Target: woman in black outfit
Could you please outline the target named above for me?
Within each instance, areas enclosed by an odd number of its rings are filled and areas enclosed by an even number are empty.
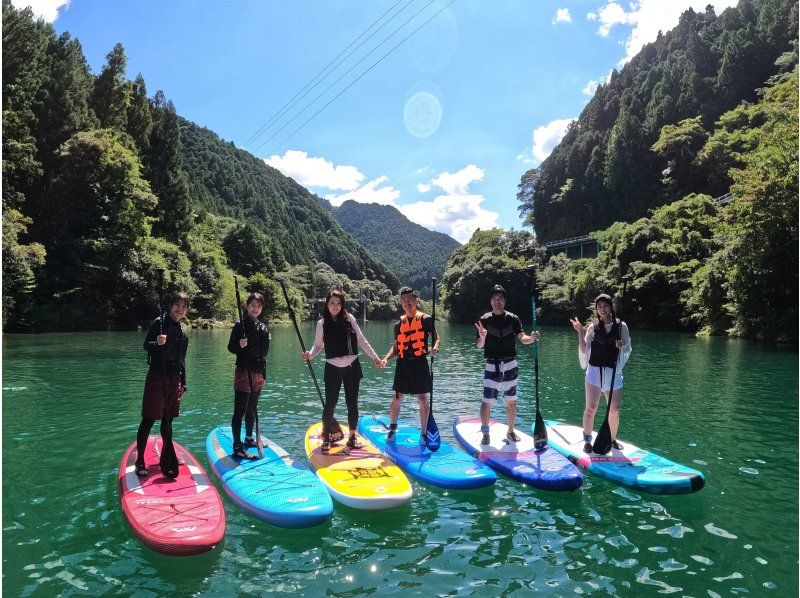
[[[361,347],[379,368],[385,367],[385,361],[380,359],[362,333],[353,315],[347,311],[344,294],[336,289],[328,293],[322,318],[317,323],[314,346],[302,355],[304,360],[310,360],[324,348],[326,359],[324,377],[326,399],[322,417],[323,431],[323,440],[321,451],[326,454],[330,449],[331,443],[330,433],[334,418],[334,411],[339,398],[340,388],[344,386],[350,433],[347,448],[356,449],[363,447],[356,435],[359,413],[357,404],[360,380],[363,376],[358,357],[358,348]]]
[[[245,450],[245,444],[252,446],[256,444],[253,435],[259,397],[265,381],[266,371],[266,357],[269,350],[270,334],[267,325],[259,319],[264,305],[264,297],[259,293],[253,292],[248,297],[246,304],[246,316],[234,325],[228,344],[228,350],[236,355],[236,365],[234,379],[234,410],[231,422],[231,428],[233,439],[233,457],[257,460],[257,456]],[[241,427],[243,416],[245,421],[246,434],[243,442],[241,438]]]
[[[189,296],[182,292],[178,292],[173,295],[168,313],[162,314],[150,324],[143,346],[148,353],[149,367],[145,383],[142,405],[142,418],[137,434],[137,455],[135,465],[137,475],[144,477],[149,474],[144,458],[148,437],[156,419],[161,419],[160,433],[165,446],[172,446],[172,420],[180,414],[180,400],[186,389],[185,358],[188,347],[188,335],[179,321],[186,316],[189,304]],[[167,468],[162,458],[162,473],[167,477],[175,478],[178,474],[177,466],[173,464]],[[166,454],[167,450],[162,450],[162,454]]]

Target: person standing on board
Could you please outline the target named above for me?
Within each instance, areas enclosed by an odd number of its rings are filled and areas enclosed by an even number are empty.
[[[632,351],[631,339],[627,325],[615,317],[612,299],[608,294],[602,293],[595,300],[596,317],[584,335],[582,323],[576,317],[571,320],[571,324],[578,334],[580,366],[586,370],[585,385],[585,409],[583,417],[584,452],[592,453],[592,429],[601,394],[605,394],[607,402],[611,386],[611,379],[616,365],[616,372],[613,388],[614,392],[608,417],[613,449],[622,450],[623,446],[616,440],[619,424],[619,419],[623,382],[623,369]]]
[[[440,339],[432,317],[418,310],[419,292],[409,287],[403,287],[400,291],[401,303],[404,313],[394,327],[394,341],[383,361],[387,362],[397,355],[397,362],[393,385],[394,395],[389,411],[390,427],[386,437],[387,442],[393,442],[396,437],[397,421],[402,401],[406,393],[416,395],[420,410],[421,432],[421,442],[425,443],[428,415],[430,410],[427,395],[431,390],[431,378],[427,355],[436,356],[439,350]],[[435,336],[433,346],[428,350],[429,338],[432,332]]]
[[[143,394],[141,414],[142,418],[137,434],[137,455],[135,463],[136,474],[143,477],[149,475],[144,459],[144,455],[149,434],[156,420],[161,419],[160,434],[164,444],[172,443],[172,420],[179,416],[181,396],[186,392],[185,359],[189,341],[188,335],[180,322],[186,315],[189,305],[189,296],[182,292],[176,292],[171,299],[169,312],[161,315],[150,324],[143,346],[147,352],[149,366]],[[176,477],[178,472],[163,472],[166,477]]]
[[[386,363],[376,353],[361,331],[354,316],[347,311],[344,293],[333,289],[327,295],[322,318],[317,322],[315,340],[311,350],[301,354],[306,361],[313,359],[324,347],[326,357],[324,370],[325,402],[322,418],[322,429],[323,441],[320,452],[325,453],[330,451],[335,408],[338,402],[340,390],[343,384],[348,415],[349,437],[346,446],[351,449],[359,449],[363,446],[357,437],[357,428],[359,416],[358,399],[360,380],[363,376],[358,355],[358,347],[361,347],[379,369],[385,367]]]
[[[233,326],[228,345],[228,351],[236,355],[236,364],[234,376],[234,409],[231,422],[231,429],[233,440],[233,457],[257,460],[257,456],[245,450],[245,445],[255,446],[256,442],[253,436],[253,430],[256,417],[259,398],[264,385],[266,374],[266,360],[271,338],[267,325],[259,319],[264,305],[264,299],[261,293],[251,292],[246,302],[246,316]],[[241,426],[243,417],[245,421],[245,440],[241,441]]]
[[[484,373],[484,392],[480,411],[482,439],[481,444],[486,445],[490,444],[489,425],[491,409],[499,394],[503,394],[508,422],[507,443],[516,442],[521,440],[514,430],[517,407],[516,396],[518,373],[518,365],[516,359],[516,342],[517,338],[524,345],[529,345],[540,339],[539,332],[533,331],[530,336],[525,334],[519,316],[505,310],[507,297],[505,289],[497,283],[492,289],[490,299],[491,311],[484,314],[475,325],[477,329],[476,347],[484,349],[486,363]]]

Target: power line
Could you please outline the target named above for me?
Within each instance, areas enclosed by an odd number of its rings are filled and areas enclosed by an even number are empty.
[[[427,4],[408,19],[393,31],[377,45],[348,69],[310,102],[303,107],[299,112],[285,123],[268,138],[253,150],[253,153],[257,151],[276,136],[318,100],[323,96],[334,86],[346,76],[375,51],[399,31],[437,0],[430,0]],[[442,8],[439,12],[435,13],[434,17],[443,11]],[[410,34],[414,35],[421,27]],[[432,17],[422,25],[427,24],[433,17]],[[400,42],[402,44],[408,37]],[[445,8],[453,3],[451,2]]]
[[[275,114],[244,143],[244,147],[256,140],[264,130],[274,121],[278,119],[293,106],[298,102],[295,102],[287,108],[287,105],[300,96],[306,90],[315,81],[340,57],[387,14],[404,0],[399,0],[381,15],[358,36],[332,60],[310,81],[292,98],[281,107],[276,114]],[[353,50],[354,52],[371,38],[376,33],[393,19],[414,0],[409,0],[407,4],[401,8],[398,12],[393,15],[377,30]],[[352,51],[347,57],[335,65],[332,71],[348,57],[352,54]],[[324,76],[317,84],[323,80],[327,75]]]
[[[381,62],[390,54],[433,19],[455,2],[455,0],[451,0],[448,4],[438,11],[426,21],[397,44],[352,82],[343,89],[335,96],[288,136],[284,139],[269,152],[270,154],[280,148],[284,143],[290,139],[299,131],[303,128],[321,112],[334,101]]]

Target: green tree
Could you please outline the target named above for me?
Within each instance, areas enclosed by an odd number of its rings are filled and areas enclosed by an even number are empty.
[[[126,66],[127,60],[123,46],[118,42],[106,57],[107,61],[96,81],[92,95],[92,106],[99,120],[101,127],[114,129],[118,131],[125,131],[127,124],[127,116],[131,101],[131,90],[125,79]]]
[[[2,313],[3,328],[13,330],[27,327],[30,323],[29,315],[32,310],[32,299],[38,273],[45,262],[46,251],[40,243],[24,243],[20,240],[27,232],[27,226],[32,221],[13,208],[3,212],[2,251],[3,255],[2,274],[2,288],[3,292]]]

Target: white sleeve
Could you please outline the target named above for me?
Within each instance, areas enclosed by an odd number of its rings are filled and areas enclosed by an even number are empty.
[[[358,346],[363,349],[366,354],[373,360],[378,359],[378,356],[365,337],[359,327],[355,318],[352,314],[349,314],[351,324],[356,334]]]
[[[580,343],[578,347],[579,359],[580,365],[582,369],[586,369],[588,366],[591,353],[591,342],[593,338],[594,334],[594,327],[591,323],[585,335],[585,352],[581,352]]]
[[[625,322],[621,322],[621,340],[623,341],[623,345],[619,353],[618,369],[621,371],[627,362],[632,352],[632,345],[629,330]]]
[[[310,352],[312,358],[318,354],[322,349],[324,345],[323,334],[323,319],[319,319],[316,328],[315,336],[315,340]]]

